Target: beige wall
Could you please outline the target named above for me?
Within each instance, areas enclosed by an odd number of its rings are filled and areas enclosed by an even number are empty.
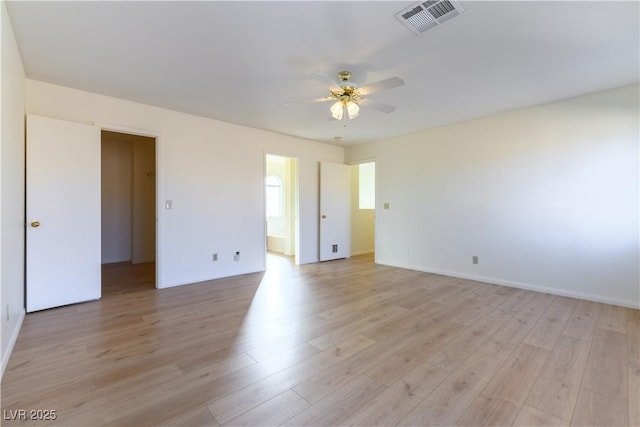
[[[297,241],[297,228],[298,188],[297,178],[298,174],[297,167],[298,163],[297,159],[291,158],[285,158],[285,176],[287,184],[285,188],[285,227],[284,254],[288,256],[292,256],[296,255]]]
[[[25,189],[24,183],[25,121],[25,73],[6,8],[3,1],[0,7],[1,19],[0,23],[1,51],[1,82],[0,86],[1,110],[0,199],[0,271],[1,289],[0,308],[1,330],[2,372],[3,374],[24,317],[24,239],[25,203],[24,199]]]
[[[156,198],[155,189],[156,180],[155,153],[155,141],[151,138],[137,137],[132,144],[133,163],[132,173],[132,263],[155,262],[156,248],[156,213],[155,202]]]
[[[350,165],[351,207],[351,255],[357,255],[373,253],[375,249],[375,209],[359,209],[359,164]]]
[[[639,85],[632,85],[529,108],[517,110],[413,134],[348,148],[346,155],[348,162],[376,158],[377,212],[376,261],[381,263],[640,308],[639,227],[639,136],[640,132]],[[472,264],[472,256],[479,256],[479,265]],[[385,202],[391,203],[388,210],[381,209]]]
[[[101,221],[102,227],[101,240],[102,252],[101,250],[102,263],[113,263],[131,260],[131,235],[132,205],[131,201],[132,157],[132,149],[130,141],[120,141],[116,139],[111,139],[103,133],[101,151]]]

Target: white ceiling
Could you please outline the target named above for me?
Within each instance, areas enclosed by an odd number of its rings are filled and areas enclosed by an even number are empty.
[[[45,2],[7,2],[28,78],[99,93],[248,126],[330,143],[336,135],[343,137],[341,144],[352,144],[418,131],[423,129],[638,82],[640,73],[639,2],[598,1],[546,2],[536,1],[460,2],[466,14],[417,37],[395,19],[394,14],[414,3],[405,1],[189,2]],[[394,76],[402,77],[407,85],[371,95],[371,99],[398,106],[391,115],[363,108],[360,116],[343,127],[341,122],[327,120],[330,103],[285,107],[285,102],[330,95],[326,86],[311,77],[315,72],[333,75],[344,68],[353,72],[353,80],[361,85]]]

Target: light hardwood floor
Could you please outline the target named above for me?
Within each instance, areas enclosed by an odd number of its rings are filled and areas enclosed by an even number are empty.
[[[640,425],[640,313],[636,310],[372,264],[369,256],[296,267],[283,257],[269,256],[267,272],[161,290],[153,289],[153,265],[114,264],[104,268],[104,295],[103,300],[30,314],[26,318],[2,383],[3,425],[139,426],[144,425],[451,425]],[[19,409],[56,410],[57,420],[22,422],[7,420]]]

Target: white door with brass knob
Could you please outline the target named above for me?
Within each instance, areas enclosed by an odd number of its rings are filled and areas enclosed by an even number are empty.
[[[31,312],[101,298],[101,240],[100,206],[101,152],[100,129],[93,126],[29,115],[27,119],[26,172],[27,221],[26,260],[26,298],[27,312]]]

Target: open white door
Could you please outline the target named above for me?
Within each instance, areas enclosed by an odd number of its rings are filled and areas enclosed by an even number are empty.
[[[343,164],[324,162],[320,163],[320,261],[324,261],[349,257],[350,253],[350,202],[349,167]]]
[[[27,122],[26,163],[26,227],[26,298],[27,312],[31,312],[100,298],[101,294],[101,148],[100,129],[96,127],[37,116],[28,115]]]

